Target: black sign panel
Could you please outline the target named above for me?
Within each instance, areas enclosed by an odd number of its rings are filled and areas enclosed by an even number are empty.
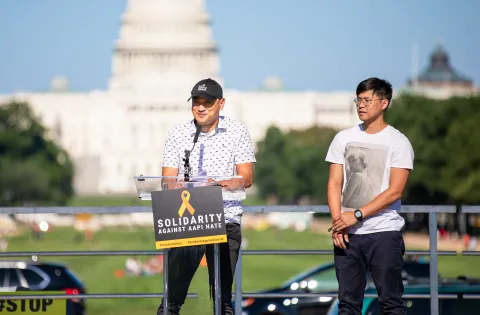
[[[205,186],[198,187],[160,191],[155,191],[151,193],[152,197],[152,204],[156,245],[157,249],[219,243],[227,241],[223,206],[222,191],[222,186]]]

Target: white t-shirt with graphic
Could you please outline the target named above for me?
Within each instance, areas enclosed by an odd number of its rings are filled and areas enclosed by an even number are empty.
[[[329,148],[326,158],[327,162],[343,165],[344,175],[342,194],[342,203],[341,212],[352,211],[365,205],[371,201],[378,195],[389,187],[390,173],[390,168],[398,168],[413,169],[414,152],[410,142],[406,136],[396,129],[389,125],[381,131],[375,134],[369,134],[365,132],[360,125],[340,131],[334,138]],[[387,209],[369,217],[349,228],[348,232],[352,234],[364,234],[388,231],[400,231],[404,225],[404,220],[398,213],[401,207],[401,202],[399,198]]]

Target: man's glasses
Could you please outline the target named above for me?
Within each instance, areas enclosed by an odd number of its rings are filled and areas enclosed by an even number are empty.
[[[369,107],[375,101],[379,100],[383,100],[386,98],[376,99],[371,99],[355,98],[354,100],[354,104],[358,107],[363,103],[365,107]]]

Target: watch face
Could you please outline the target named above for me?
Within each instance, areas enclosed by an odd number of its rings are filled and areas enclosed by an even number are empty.
[[[360,218],[361,217],[361,213],[359,211],[355,211],[355,216],[356,218]]]

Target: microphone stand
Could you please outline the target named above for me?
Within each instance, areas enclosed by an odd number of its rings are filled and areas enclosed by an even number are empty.
[[[191,169],[189,160],[190,154],[193,150],[198,139],[200,133],[201,127],[197,122],[198,121],[194,120],[194,123],[196,127],[196,130],[193,142],[193,145],[191,150],[185,150],[184,165],[184,181],[186,182],[190,181],[190,173]]]

